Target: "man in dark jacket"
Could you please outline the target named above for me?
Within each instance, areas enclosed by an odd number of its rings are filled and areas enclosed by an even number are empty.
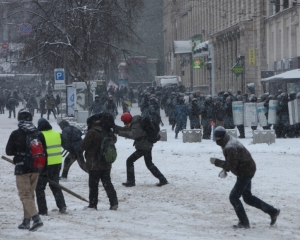
[[[16,166],[15,167],[16,183],[19,194],[20,199],[22,203],[24,212],[24,218],[22,224],[17,228],[31,231],[35,231],[43,225],[43,224],[37,211],[34,198],[34,191],[36,187],[39,177],[39,173],[37,169],[30,169],[24,164],[24,160],[27,148],[26,139],[27,135],[30,134],[37,133],[38,129],[32,124],[32,115],[28,109],[21,109],[18,114],[18,129],[12,132],[9,138],[8,142],[6,146],[6,154],[9,156],[14,156],[13,161]],[[43,137],[41,133],[38,134],[45,149],[45,142]],[[30,229],[30,222],[32,218],[33,224]]]
[[[46,144],[47,167],[41,175],[46,177],[55,182],[59,184],[59,175],[61,168],[62,161],[61,148],[61,135],[58,131],[52,130],[52,127],[48,121],[41,117],[38,121],[38,130],[41,131],[44,137]],[[48,182],[46,180],[39,178],[36,189],[36,194],[38,207],[40,215],[48,215],[48,211],[46,199],[45,194],[45,189]],[[52,192],[56,202],[58,208],[60,213],[65,213],[67,208],[65,201],[64,196],[61,189],[49,183],[49,186]]]
[[[121,119],[124,123],[125,127],[121,127],[116,125],[114,127],[114,132],[120,136],[131,139],[135,140],[134,143],[136,150],[132,155],[128,157],[126,164],[127,168],[127,182],[121,184],[127,187],[131,187],[135,186],[134,162],[138,160],[140,157],[144,156],[145,163],[150,172],[157,178],[161,181],[155,186],[162,186],[168,184],[168,181],[155,165],[153,164],[152,159],[152,153],[153,143],[151,143],[146,139],[147,134],[140,124],[141,118],[139,115],[132,117],[130,113],[124,113],[121,117]]]
[[[178,103],[175,107],[174,112],[175,122],[176,120],[175,136],[176,140],[178,137],[178,133],[184,129],[186,129],[187,119],[187,118],[189,114],[188,107],[185,103],[185,102],[184,98],[180,98],[178,101]]]
[[[232,98],[229,96],[228,96],[225,101],[224,108],[225,112],[224,123],[224,128],[227,129],[234,129],[235,127],[233,119],[232,102]]]
[[[105,103],[103,107],[103,111],[105,111],[109,113],[113,116],[113,119],[115,119],[118,114],[117,106],[115,102],[113,101],[113,97],[114,96],[110,95],[109,94],[108,99]]]
[[[15,99],[11,96],[10,96],[7,101],[6,106],[9,111],[9,115],[8,118],[11,118],[12,112],[15,119],[16,116],[16,112],[15,111],[17,103]]]
[[[207,95],[205,98],[205,99],[204,103],[200,109],[201,117],[202,121],[201,123],[203,127],[203,139],[210,139],[211,137],[211,122],[213,118],[213,104],[211,95]]]
[[[77,160],[78,163],[81,169],[87,172],[86,168],[86,164],[83,155],[83,151],[81,148],[82,137],[82,132],[77,128],[75,126],[71,126],[66,120],[62,120],[59,124],[60,127],[62,131],[62,146],[68,153],[64,161],[64,164],[62,173],[61,178],[67,179],[68,174],[69,170],[73,163]]]
[[[230,201],[233,206],[237,216],[239,220],[238,224],[233,226],[235,228],[250,228],[249,221],[240,198],[242,196],[245,203],[249,205],[257,208],[270,215],[271,219],[270,225],[274,225],[281,210],[275,208],[256,197],[252,195],[251,190],[251,181],[256,171],[256,165],[249,151],[236,139],[227,134],[224,127],[219,126],[215,129],[214,134],[216,141],[217,145],[221,146],[226,161],[215,158],[211,158],[210,161],[213,164],[218,167],[223,168],[219,176],[222,177],[226,177],[226,172],[230,171],[237,176],[236,183],[231,192],[229,197]]]
[[[150,121],[158,125],[162,122],[161,119],[160,112],[160,108],[158,104],[158,99],[155,97],[150,97],[149,102],[149,108],[148,115],[150,119]]]
[[[100,178],[105,191],[110,203],[110,210],[117,210],[118,206],[118,200],[116,192],[113,185],[111,181],[110,173],[111,173],[112,164],[105,161],[106,160],[101,159],[101,155],[97,154],[99,150],[99,144],[101,144],[104,138],[108,136],[113,138],[116,143],[117,139],[111,130],[109,124],[114,123],[114,120],[110,114],[105,114],[101,113],[99,114],[93,115],[87,119],[88,131],[85,137],[82,141],[81,146],[85,153],[86,163],[86,167],[88,171],[89,177],[89,204],[88,208],[97,210],[98,198],[98,190]]]
[[[189,112],[190,126],[191,129],[200,129],[200,120],[199,116],[200,114],[200,110],[197,104],[197,100],[196,98],[192,98],[191,102],[189,106],[190,106]]]
[[[95,95],[95,99],[92,103],[91,110],[90,108],[91,112],[92,115],[100,113],[102,110],[103,106],[100,101],[99,96],[100,95]]]

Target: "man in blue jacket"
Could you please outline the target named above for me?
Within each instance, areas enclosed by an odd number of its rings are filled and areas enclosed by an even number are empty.
[[[62,120],[59,124],[59,125],[62,130],[62,146],[68,153],[64,161],[63,171],[61,177],[63,179],[67,179],[68,174],[69,170],[73,163],[77,160],[78,163],[80,167],[83,171],[87,172],[86,167],[86,163],[84,159],[83,152],[81,145],[82,140],[81,135],[82,137],[82,132],[77,128],[75,126],[71,126],[66,120]]]

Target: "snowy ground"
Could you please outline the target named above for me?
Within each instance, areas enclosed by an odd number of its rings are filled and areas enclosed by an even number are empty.
[[[219,169],[210,164],[209,158],[213,156],[223,159],[221,148],[211,140],[204,140],[200,143],[183,143],[181,132],[178,139],[174,139],[175,134],[171,129],[166,118],[162,112],[163,119],[168,135],[168,142],[158,142],[153,149],[153,161],[171,183],[160,188],[155,186],[158,181],[151,174],[145,166],[143,159],[138,160],[135,165],[136,177],[136,187],[128,188],[121,185],[126,179],[126,159],[134,150],[132,141],[119,137],[117,142],[118,158],[113,165],[112,178],[119,200],[119,209],[115,211],[109,211],[109,203],[102,186],[100,186],[98,211],[92,211],[82,210],[88,204],[66,193],[64,194],[68,208],[68,214],[59,214],[51,191],[47,188],[47,197],[49,216],[41,216],[45,225],[36,232],[30,232],[17,229],[23,218],[23,212],[15,184],[14,167],[9,163],[0,159],[0,239],[44,240],[69,239],[173,239],[265,239],[300,239],[299,188],[300,166],[299,155],[299,139],[276,139],[276,143],[271,145],[263,144],[252,145],[252,134],[250,128],[246,128],[246,139],[240,140],[251,152],[257,164],[257,171],[252,183],[252,193],[282,210],[275,226],[269,227],[270,217],[259,210],[244,205],[250,221],[251,229],[245,230],[233,230],[232,225],[237,223],[237,218],[228,198],[229,193],[235,182],[235,176],[230,173],[226,180],[218,177]],[[68,180],[60,184],[88,199],[88,175],[81,170],[75,162],[70,171]],[[0,115],[1,129],[0,149],[1,155],[5,155],[5,148],[10,132],[17,127],[17,119],[8,119],[8,111],[4,115]],[[55,129],[60,130],[55,121],[51,115],[50,122]],[[135,105],[132,110],[133,114],[139,114],[139,109]],[[35,115],[33,123],[36,124],[39,117]],[[116,123],[121,124],[119,114]]]

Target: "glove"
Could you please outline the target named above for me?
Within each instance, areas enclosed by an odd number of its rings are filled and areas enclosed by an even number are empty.
[[[227,176],[227,172],[223,169],[219,174],[218,176],[221,178],[226,178]]]
[[[215,162],[217,158],[210,158],[210,160],[211,164],[215,164]]]

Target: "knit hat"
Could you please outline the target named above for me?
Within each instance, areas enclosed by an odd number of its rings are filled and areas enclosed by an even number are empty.
[[[224,127],[220,126],[218,126],[214,131],[214,137],[217,138],[222,138],[224,137],[226,133],[226,129]]]

